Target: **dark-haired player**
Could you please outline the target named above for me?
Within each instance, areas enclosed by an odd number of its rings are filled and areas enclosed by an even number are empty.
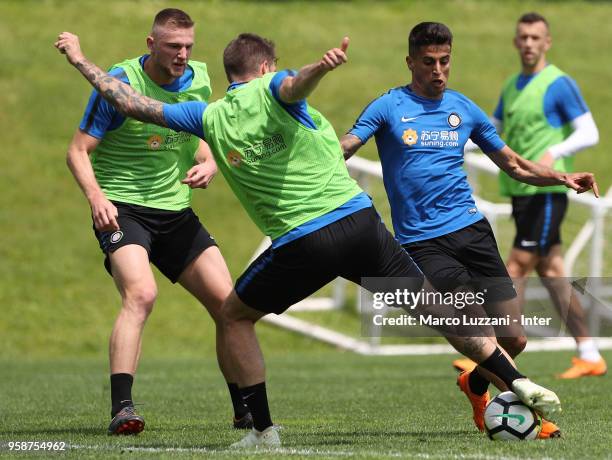
[[[560,174],[547,167],[524,160],[504,144],[482,110],[464,95],[447,88],[451,62],[452,33],[443,23],[425,22],[414,26],[409,35],[409,52],[406,60],[412,81],[407,85],[391,89],[366,107],[351,130],[340,140],[347,159],[374,135],[383,169],[383,179],[390,204],[396,237],[436,289],[443,292],[467,289],[483,292],[489,314],[518,316],[519,308],[513,284],[502,261],[489,223],[476,207],[463,165],[464,144],[471,138],[502,169],[516,179],[534,185],[561,185],[583,192],[594,186],[593,175],[588,173]],[[474,420],[480,431],[484,430],[484,410],[489,398],[487,389],[492,375],[480,366],[477,372],[460,374],[458,384],[472,403]],[[499,343],[513,358],[522,351],[527,341],[522,328],[519,323],[497,330]],[[540,437],[556,436],[560,430],[551,422],[546,422]],[[506,390],[508,386],[498,381],[499,388]]]

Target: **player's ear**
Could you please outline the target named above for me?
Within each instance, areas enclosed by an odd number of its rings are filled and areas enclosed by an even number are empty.
[[[269,72],[270,72],[270,66],[267,60],[265,60],[260,64],[259,69],[259,76],[262,76]]]
[[[153,46],[154,42],[154,38],[150,35],[146,38],[147,49],[148,47],[149,51],[152,51]]]
[[[406,56],[406,62],[408,67],[410,71],[413,71],[414,69],[414,62],[411,56],[407,55],[409,56]]]

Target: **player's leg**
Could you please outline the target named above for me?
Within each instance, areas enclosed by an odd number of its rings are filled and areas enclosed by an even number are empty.
[[[222,308],[222,325],[225,330],[223,336],[225,341],[224,346],[231,358],[242,395],[253,417],[253,429],[242,439],[231,446],[240,449],[260,446],[273,447],[280,445],[280,439],[273,425],[269,408],[265,378],[265,368],[264,359],[256,335],[254,327],[256,322],[267,313],[248,307],[233,290],[225,301]]]
[[[523,307],[527,277],[534,269],[538,261],[538,256],[537,252],[545,225],[544,203],[545,195],[537,195],[533,196],[512,197],[512,214],[516,231],[512,249],[506,262],[506,266],[510,276],[514,281],[518,296],[519,305]]]
[[[216,331],[216,350],[218,364],[227,384],[234,411],[234,417],[233,424],[235,428],[252,428],[252,421],[249,411],[242,398],[237,382],[237,378],[225,346],[224,332],[221,326],[221,306],[232,290],[232,282],[230,274],[224,259],[216,244],[208,247],[187,266],[178,278],[178,282],[195,297],[196,297],[207,310],[215,323]]]
[[[125,434],[136,433],[144,429],[144,419],[134,413],[131,390],[140,354],[142,332],[145,322],[153,307],[158,292],[149,263],[149,255],[151,234],[142,221],[139,208],[128,204],[114,203],[117,208],[120,230],[112,232],[99,232],[94,229],[101,248],[105,255],[104,263],[108,273],[112,275],[122,300],[122,307],[116,319],[109,342],[112,420],[108,430],[109,434],[121,433]]]
[[[431,276],[440,289],[453,288],[452,282],[459,283],[455,289],[473,283],[475,274],[493,276],[485,286],[494,297],[488,296],[486,300],[496,302],[510,300],[516,295],[499,256],[490,227],[486,221],[481,221],[461,231],[417,245],[408,245],[408,251],[412,253],[416,261],[426,274]],[[469,373],[459,377],[458,383],[468,396],[473,407],[475,421],[480,428],[484,423],[482,414],[488,400],[487,393],[488,382],[492,381],[501,388],[511,387],[514,380],[523,382],[523,376],[517,370],[513,361],[503,348],[498,346],[494,336],[485,337],[447,336],[447,340],[459,351],[480,364],[481,372],[471,372],[472,382],[478,382],[482,394],[478,395],[468,389]],[[558,399],[553,393],[546,390],[549,394],[544,398],[553,402],[551,408],[554,412]],[[523,348],[518,342],[525,340],[521,335],[515,334],[521,338],[515,339],[517,348]]]
[[[555,308],[566,325],[576,342],[579,356],[573,359],[573,365],[558,377],[568,379],[586,376],[595,376],[604,375],[607,370],[606,362],[599,353],[596,343],[590,336],[586,322],[586,316],[579,299],[566,278],[563,259],[560,244],[554,244],[546,255],[540,257],[536,270],[548,292]]]
[[[574,365],[560,376],[566,378],[575,378],[584,375],[600,375],[606,372],[606,364],[600,356],[595,343],[589,336],[583,310],[578,299],[573,293],[571,287],[564,279],[565,273],[561,250],[561,240],[560,229],[569,203],[566,194],[555,193],[553,194],[542,194],[531,197],[515,197],[512,201],[517,233],[508,265],[510,274],[521,289],[521,295],[524,296],[525,278],[530,271],[535,268],[548,291],[554,305],[576,340],[580,356],[574,359]]]
[[[335,278],[332,265],[334,240],[329,235],[331,231],[326,227],[274,249],[269,248],[257,258],[237,280],[235,288],[226,300],[222,308],[222,320],[224,331],[225,345],[237,373],[238,383],[244,399],[252,415],[254,427],[243,439],[231,446],[235,448],[248,448],[260,445],[273,447],[281,444],[272,422],[267,397],[264,360],[255,333],[255,323],[263,316],[270,313],[281,314],[292,305],[310,295]]]
[[[467,241],[461,254],[466,265],[469,269],[479,292],[485,292],[486,310],[489,317],[502,319],[511,318],[510,323],[494,327],[497,341],[508,354],[511,362],[515,365],[510,358],[514,358],[523,351],[527,342],[524,330],[520,322],[521,308],[514,288],[505,266],[501,259],[495,238],[491,228],[487,221],[484,219],[467,230],[472,233]],[[474,409],[474,420],[482,422],[478,426],[481,431],[484,427],[484,419],[476,416],[484,413],[484,410],[476,410],[477,396],[485,394],[489,380],[502,391],[512,389],[504,382],[500,382],[488,371],[479,365],[475,371],[463,373],[458,377],[458,384],[470,400]],[[551,422],[545,421],[544,428],[540,433],[540,437],[560,437],[560,429]]]
[[[114,280],[122,300],[122,307],[116,319],[109,342],[109,349],[111,380],[112,418],[108,434],[129,434],[141,432],[144,427],[144,420],[134,412],[131,390],[139,359],[143,329],[146,321],[153,308],[157,293],[156,284],[150,266],[146,249],[139,245],[132,244],[121,247],[108,255]]]
[[[208,311],[216,325],[216,349],[219,366],[227,384],[234,411],[234,426],[241,428],[250,428],[251,421],[238,389],[232,365],[223,345],[223,329],[220,325],[220,312],[222,304],[231,291],[232,287],[230,274],[215,241],[201,223],[192,209],[188,208],[177,212],[159,212],[156,217],[157,231],[152,247],[151,262],[173,283],[178,282],[200,301]]]

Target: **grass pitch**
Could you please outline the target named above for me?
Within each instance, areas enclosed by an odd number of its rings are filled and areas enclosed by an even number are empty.
[[[577,381],[559,381],[552,377],[569,363],[570,353],[529,353],[520,358],[520,367],[533,379],[556,390],[565,406],[559,421],[564,438],[557,440],[505,443],[490,441],[473,426],[468,401],[454,384],[455,373],[450,364],[450,356],[371,358],[327,350],[314,353],[272,353],[268,363],[268,383],[271,409],[275,423],[282,425],[283,449],[249,454],[256,458],[470,458],[602,458],[610,455],[609,396],[612,386],[609,377],[587,378]],[[108,422],[109,388],[105,362],[96,360],[77,359],[39,362],[2,361],[3,377],[0,383],[2,417],[0,432],[1,454],[9,454],[5,443],[9,441],[64,441],[69,446],[63,455],[70,458],[189,458],[210,455],[216,458],[244,458],[250,455],[228,451],[227,446],[244,434],[230,428],[230,399],[212,359],[144,359],[136,381],[134,394],[147,423],[145,431],[136,437],[110,437],[105,434]],[[607,353],[608,362],[612,361],[612,353]]]

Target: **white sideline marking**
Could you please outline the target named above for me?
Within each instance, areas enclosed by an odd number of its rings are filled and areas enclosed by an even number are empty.
[[[129,446],[103,445],[83,445],[73,444],[65,446],[69,449],[75,449],[101,451],[114,451],[121,452],[125,451],[134,452],[163,453],[161,452],[192,453],[198,453],[212,455],[238,454],[259,455],[265,456],[271,454],[307,456],[347,457],[368,455],[367,456],[404,458],[405,457],[427,459],[472,459],[495,460],[502,458],[501,457],[478,454],[453,454],[444,453],[438,454],[395,452],[368,451],[360,450],[351,451],[286,448],[263,449],[259,450],[211,449],[203,447],[151,447]],[[517,457],[511,457],[503,456],[505,460],[519,459]]]

